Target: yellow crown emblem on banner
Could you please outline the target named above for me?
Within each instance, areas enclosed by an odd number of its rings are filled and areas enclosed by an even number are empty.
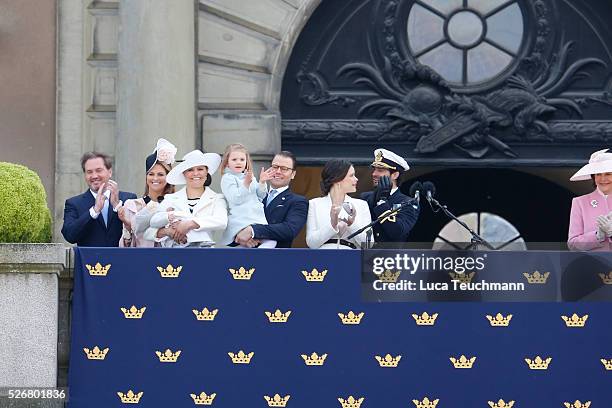
[[[498,402],[488,401],[489,406],[492,408],[512,408],[514,405],[515,401],[510,401],[506,403],[503,399],[500,399]]]
[[[286,407],[286,405],[290,397],[290,395],[286,395],[285,397],[281,397],[278,393],[273,396],[274,397],[264,396],[264,398],[267,402],[269,407]]]
[[[376,355],[375,358],[378,362],[381,368],[382,367],[389,368],[393,368],[397,367],[402,356],[400,355],[394,357],[389,354],[387,354],[383,357]]]
[[[600,359],[600,360],[604,366],[606,370],[612,370],[612,359],[606,360],[608,359]]]
[[[414,319],[417,325],[422,326],[433,326],[438,316],[438,313],[433,313],[435,314],[430,315],[426,312],[424,312],[420,315],[416,314],[411,314]]]
[[[458,358],[450,357],[450,360],[455,368],[458,369],[471,369],[473,365],[476,360],[475,356],[468,359],[465,355],[462,355]]]
[[[416,408],[436,408],[437,405],[440,399],[430,400],[426,397],[421,401],[417,400],[413,400],[414,405],[415,403]]]
[[[192,311],[196,317],[198,321],[214,321],[215,318],[218,312],[218,308],[211,311],[207,308],[206,307],[201,311],[196,310],[198,309],[192,309]]]
[[[600,273],[598,274],[604,284],[608,285],[612,285],[612,271],[611,271],[607,274]]]
[[[512,318],[513,314],[510,314],[505,317],[500,313],[497,313],[494,317],[490,315],[486,315],[486,317],[489,321],[491,326],[496,327],[508,327]]]
[[[307,282],[323,282],[328,272],[329,271],[325,270],[319,272],[315,267],[311,272],[303,271],[302,272]]]
[[[143,307],[139,309],[134,305],[132,305],[130,309],[127,309],[123,307],[121,309],[126,319],[141,319],[147,307]]]
[[[320,356],[315,352],[314,352],[309,356],[303,353],[301,356],[307,366],[322,366],[327,358],[328,354],[324,354]]]
[[[539,271],[535,271],[533,274],[525,273],[523,273],[529,284],[545,284],[550,274],[550,272],[540,273]]]
[[[250,362],[253,356],[254,356],[254,352],[251,352],[247,354],[245,354],[243,350],[241,350],[237,353],[228,352],[228,354],[234,364],[250,364]]]
[[[240,268],[236,270],[236,269],[229,268],[229,272],[231,273],[234,280],[250,280],[254,272],[255,272],[255,268],[251,268],[247,270],[247,269],[241,266]]]
[[[363,312],[358,313],[360,314],[356,314],[352,311],[350,311],[346,314],[340,313],[338,313],[338,315],[341,320],[342,324],[347,325],[356,325],[360,324],[361,320],[363,317],[365,313]]]
[[[121,402],[125,404],[138,404],[140,400],[143,395],[143,391],[136,394],[131,390],[130,389],[127,393],[117,392],[117,394],[120,398]]]
[[[346,399],[341,398],[337,398],[343,408],[360,408],[361,405],[365,398],[363,397],[357,399],[352,396],[350,396]]]
[[[567,408],[589,408],[591,404],[591,401],[586,401],[588,402],[583,403],[578,400],[577,399],[574,403],[564,402],[564,406]]]
[[[98,261],[93,268],[90,264],[86,264],[86,267],[89,272],[90,276],[106,276],[111,266],[111,264],[107,264],[106,266],[102,266]]]
[[[449,276],[450,276],[452,280],[456,280],[462,283],[470,283],[475,275],[475,272],[467,273],[461,273],[449,272]]]
[[[270,323],[286,323],[291,313],[291,310],[286,311],[288,312],[283,313],[278,309],[273,313],[272,313],[268,311],[265,312],[266,317],[267,316]]]
[[[547,370],[552,358],[550,357],[543,359],[539,356],[537,356],[532,360],[528,358],[524,358],[531,370]]]
[[[560,317],[565,321],[567,327],[584,327],[587,319],[588,319],[588,315],[584,315],[583,317],[579,317],[575,312],[571,317],[563,316]]]
[[[156,351],[156,355],[158,356],[160,362],[169,363],[176,363],[181,353],[181,350],[175,351],[177,352],[173,352],[169,349],[165,349],[167,350],[164,352]]]
[[[385,270],[384,272],[379,275],[378,276],[378,280],[382,282],[391,283],[396,283],[398,279],[401,274],[401,271],[398,271],[394,272],[390,270]]]
[[[204,392],[202,392],[198,395],[194,394],[190,394],[191,397],[196,405],[204,405],[211,406],[216,396],[216,393],[211,393],[213,394],[208,395]]]
[[[157,269],[160,273],[161,277],[166,278],[177,278],[182,270],[182,266],[179,266],[175,268],[170,264],[168,264],[166,268],[162,267],[163,266],[158,266]]]
[[[104,360],[109,350],[109,348],[108,347],[102,350],[97,346],[96,345],[93,349],[83,348],[84,353],[85,352],[87,359],[92,360]]]

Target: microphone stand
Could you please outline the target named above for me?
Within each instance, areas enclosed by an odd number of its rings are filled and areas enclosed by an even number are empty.
[[[410,198],[410,199],[399,204],[400,205],[396,208],[388,211],[382,214],[370,223],[361,228],[355,232],[349,235],[346,239],[349,240],[365,231],[366,229],[371,228],[375,225],[382,222],[382,221],[391,216],[395,215],[401,211],[405,207],[410,204],[413,204],[414,202],[419,203],[415,198]]]
[[[475,247],[477,250],[478,245],[482,245],[491,250],[495,250],[495,248],[483,238],[475,232],[466,224],[462,221],[457,218],[453,213],[449,211],[446,205],[442,205],[434,198],[428,195],[427,199],[429,203],[434,205],[443,211],[445,215],[458,223],[468,231],[471,235],[471,244],[465,249],[472,249]]]

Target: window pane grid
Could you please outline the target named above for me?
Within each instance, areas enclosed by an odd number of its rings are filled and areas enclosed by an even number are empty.
[[[462,86],[466,86],[487,81],[502,73],[516,58],[523,40],[524,28],[522,11],[517,0],[416,0],[413,4],[408,17],[408,42],[413,56],[421,63],[429,66],[449,82]]]

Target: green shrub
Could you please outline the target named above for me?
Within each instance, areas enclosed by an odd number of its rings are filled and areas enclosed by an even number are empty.
[[[0,242],[9,243],[50,242],[52,222],[51,213],[47,207],[45,190],[38,175],[33,171],[24,166],[11,163],[0,162]]]

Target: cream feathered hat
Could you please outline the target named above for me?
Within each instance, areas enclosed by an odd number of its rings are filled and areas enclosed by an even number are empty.
[[[575,173],[570,179],[570,181],[578,181],[589,180],[591,179],[591,175],[601,173],[612,172],[612,153],[608,153],[608,149],[604,149],[592,153],[588,163]]]
[[[152,168],[158,161],[168,166],[172,166],[175,161],[175,156],[177,149],[173,144],[164,138],[160,138],[157,142],[156,147],[152,153],[146,159],[146,172],[149,172]]]

